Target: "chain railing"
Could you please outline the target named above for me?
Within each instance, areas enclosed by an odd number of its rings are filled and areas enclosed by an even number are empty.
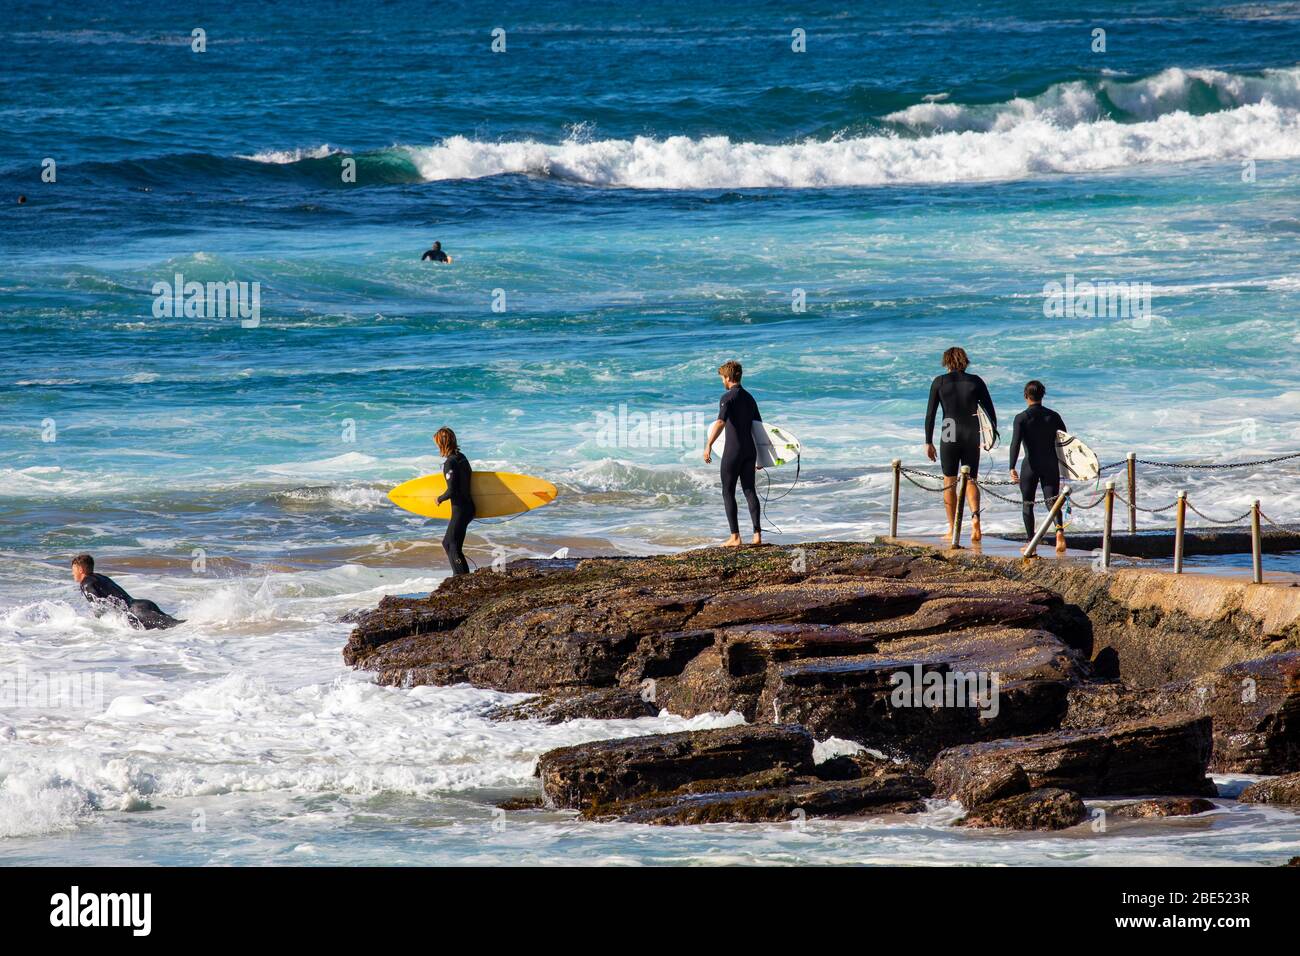
[[[1213,525],[1228,526],[1250,519],[1252,546],[1252,581],[1262,584],[1262,521],[1281,529],[1280,524],[1262,512],[1259,499],[1255,499],[1250,510],[1229,518],[1216,518],[1200,510],[1189,501],[1186,491],[1179,489],[1173,502],[1159,507],[1148,507],[1137,504],[1137,465],[1184,470],[1221,470],[1258,467],[1299,459],[1300,452],[1247,462],[1215,463],[1187,463],[1161,462],[1137,458],[1134,452],[1124,458],[1101,466],[1097,476],[1126,465],[1128,497],[1116,490],[1114,477],[1106,480],[1103,492],[1086,505],[1075,500],[1069,485],[1062,486],[1045,519],[1036,529],[1022,553],[1027,558],[1035,556],[1039,544],[1049,528],[1063,511],[1088,510],[1104,504],[1102,562],[1105,569],[1110,567],[1115,501],[1121,502],[1129,511],[1130,533],[1137,534],[1137,512],[1155,515],[1175,510],[1174,573],[1182,574],[1187,510]],[[900,458],[892,462],[893,480],[890,532],[892,538],[898,538],[899,497],[902,479],[928,493],[946,493],[951,487],[956,493],[950,547],[959,549],[968,487],[972,485],[993,498],[1019,507],[1024,502],[992,490],[994,486],[1016,485],[1014,481],[982,480],[971,476],[969,466],[963,466],[955,480],[941,474],[903,466]],[[924,485],[918,478],[939,482],[936,486]],[[972,516],[979,518],[982,508]]]

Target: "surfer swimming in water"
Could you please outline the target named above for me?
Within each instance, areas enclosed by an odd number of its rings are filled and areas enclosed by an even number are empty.
[[[1015,417],[1010,453],[1010,479],[1019,483],[1022,496],[1022,513],[1026,533],[1032,538],[1035,531],[1034,511],[1036,489],[1040,483],[1046,501],[1050,503],[1058,496],[1060,488],[1060,467],[1057,451],[1057,431],[1067,431],[1065,423],[1057,412],[1042,405],[1046,389],[1040,381],[1032,380],[1025,385],[1024,394],[1028,408]],[[1056,551],[1063,554],[1066,550],[1063,516],[1057,513]],[[1017,473],[1017,462],[1022,445],[1026,453],[1023,468]]]
[[[738,547],[741,543],[735,494],[738,481],[745,496],[753,530],[752,545],[762,544],[759,498],[756,489],[757,451],[753,434],[753,424],[762,420],[756,401],[740,384],[743,372],[741,364],[731,359],[717,369],[726,390],[721,398],[717,420],[710,426],[703,455],[705,464],[711,463],[713,445],[725,428],[726,438],[720,468],[725,510],[731,534],[725,545]]]
[[[184,622],[165,613],[152,601],[132,598],[126,591],[109,577],[94,571],[94,560],[91,555],[82,553],[72,559],[72,576],[83,594],[91,604],[96,617],[110,611],[123,612],[133,628],[146,630],[171,628]]]
[[[469,574],[469,567],[463,551],[464,542],[468,526],[475,516],[475,506],[471,493],[471,482],[472,470],[467,458],[460,451],[455,433],[450,428],[444,427],[435,432],[434,439],[444,459],[442,471],[446,482],[447,490],[435,500],[439,503],[451,501],[451,516],[442,543],[454,575]]]
[[[987,386],[979,376],[967,373],[969,358],[964,349],[952,346],[943,353],[942,364],[948,371],[934,379],[931,385],[925,422],[926,453],[930,461],[940,460],[944,481],[944,499],[950,537],[955,516],[956,498],[956,481],[961,465],[969,465],[971,480],[967,487],[967,502],[972,518],[971,541],[979,541],[982,537],[980,514],[980,492],[975,480],[978,475],[981,447],[981,434],[977,410],[982,408],[996,431],[996,414]],[[937,454],[933,439],[937,409],[942,406],[944,415]]]
[[[431,261],[448,264],[452,264],[452,258],[442,249],[440,241],[434,241],[432,247],[424,252],[420,261]]]

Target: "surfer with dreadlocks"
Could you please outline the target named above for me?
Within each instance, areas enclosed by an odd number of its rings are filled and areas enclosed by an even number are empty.
[[[943,352],[942,363],[948,372],[934,379],[931,385],[925,423],[926,453],[930,461],[940,460],[944,481],[944,500],[951,537],[957,499],[956,482],[960,467],[966,464],[970,469],[970,482],[967,487],[967,503],[972,516],[972,543],[982,539],[980,516],[980,490],[975,480],[978,476],[981,447],[981,435],[977,410],[982,408],[996,431],[996,413],[986,384],[979,376],[968,373],[969,357],[963,348],[953,347]],[[941,405],[944,411],[938,453],[933,442],[937,411]]]

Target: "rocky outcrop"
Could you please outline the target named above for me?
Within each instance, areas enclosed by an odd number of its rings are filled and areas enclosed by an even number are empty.
[[[407,686],[464,682],[506,691],[528,691],[545,695],[544,702],[499,711],[501,717],[641,716],[662,709],[685,716],[734,710],[759,723],[799,723],[821,739],[832,734],[926,761],[951,744],[1054,729],[1065,715],[1067,691],[1089,675],[1090,630],[1087,618],[1045,589],[963,569],[935,556],[882,546],[833,544],[777,549],[714,549],[661,558],[518,563],[502,573],[484,572],[449,580],[427,599],[387,599],[372,613],[359,615],[344,657],[377,673],[379,682]],[[941,682],[947,692],[936,699],[895,693],[908,680]]]
[[[793,726],[747,726],[599,741],[550,751],[541,756],[536,770],[549,805],[564,809],[590,809],[604,805],[625,803],[633,798],[674,791],[698,781],[738,778],[779,768],[796,775],[812,775],[814,739],[805,729]]]
[[[1197,797],[1166,797],[1124,804],[1110,808],[1107,812],[1110,816],[1137,819],[1196,815],[1217,809],[1215,804],[1208,799]]]
[[[1087,811],[1078,794],[1064,789],[1047,787],[1032,790],[979,805],[960,820],[958,825],[974,828],[1003,828],[1023,830],[1060,830],[1076,825],[1086,817]]]
[[[746,725],[718,730],[686,732],[591,743],[550,751],[540,758],[537,771],[549,806],[579,810],[585,819],[671,825],[719,822],[775,822],[808,817],[919,811],[934,788],[926,778],[905,767],[863,756],[843,757],[816,766],[813,761],[813,738],[802,727]]]
[[[1162,570],[1115,568],[1103,573],[1088,563],[1010,560],[957,551],[948,557],[955,566],[1049,589],[1086,613],[1092,624],[1097,649],[1112,648],[1118,655],[1120,673],[1133,687],[1150,688],[1269,655],[1300,648],[1300,589],[1252,586],[1248,578],[1192,574],[1174,575]]]
[[[1291,806],[1300,806],[1300,773],[1295,773],[1256,783],[1248,787],[1238,797],[1241,802],[1277,804]]]
[[[962,801],[966,825],[1056,829],[1079,822],[1083,797],[1174,796],[1185,803],[1145,800],[1123,815],[1173,814],[1214,792],[1206,767],[1267,774],[1300,769],[1300,606],[1293,597],[1229,582],[1198,591],[1199,579],[1141,572],[1104,574],[1061,562],[1017,562],[889,545],[826,543],[795,547],[705,550],[664,557],[515,562],[506,568],[449,579],[427,598],[386,598],[372,611],[356,613],[344,658],[389,685],[467,684],[539,696],[492,712],[493,718],[558,721],[738,712],[746,726],[584,744],[543,754],[537,769],[549,807],[576,809],[583,817],[667,824],[801,819],[805,816],[917,811],[930,794]],[[812,741],[831,736],[857,741],[892,759],[855,755],[814,763]]]
[[[1172,682],[1150,690],[1122,685],[1077,685],[1069,691],[1068,709],[1062,727],[1084,728],[1155,716],[1207,716],[1213,719],[1214,748],[1210,766],[1212,771],[1263,774],[1286,773],[1300,768],[1300,651],[1289,651],[1235,664],[1190,679]]]
[[[1086,731],[1072,730],[958,746],[941,752],[927,773],[935,783],[937,796],[954,798],[982,776],[992,776],[1019,765],[1033,788],[1061,788],[1086,796],[1153,795],[1214,795],[1217,791],[1206,775],[1211,743],[1209,718],[1155,718]]]

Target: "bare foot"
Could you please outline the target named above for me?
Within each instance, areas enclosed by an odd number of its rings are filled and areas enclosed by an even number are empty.
[[[980,520],[979,518],[974,518],[972,522],[971,539],[972,542],[979,542],[982,538],[982,532]]]
[[[741,544],[741,540],[739,534],[733,534],[724,542],[724,546],[731,547],[739,547]]]
[[[951,542],[953,529],[951,525],[949,525],[942,539],[946,542]]]
[[[751,542],[752,545],[760,545],[764,542],[762,542],[761,532],[755,532],[752,537]]]
[[[1064,533],[1058,531],[1056,535],[1056,552],[1059,554],[1064,554],[1067,549],[1066,539]]]

